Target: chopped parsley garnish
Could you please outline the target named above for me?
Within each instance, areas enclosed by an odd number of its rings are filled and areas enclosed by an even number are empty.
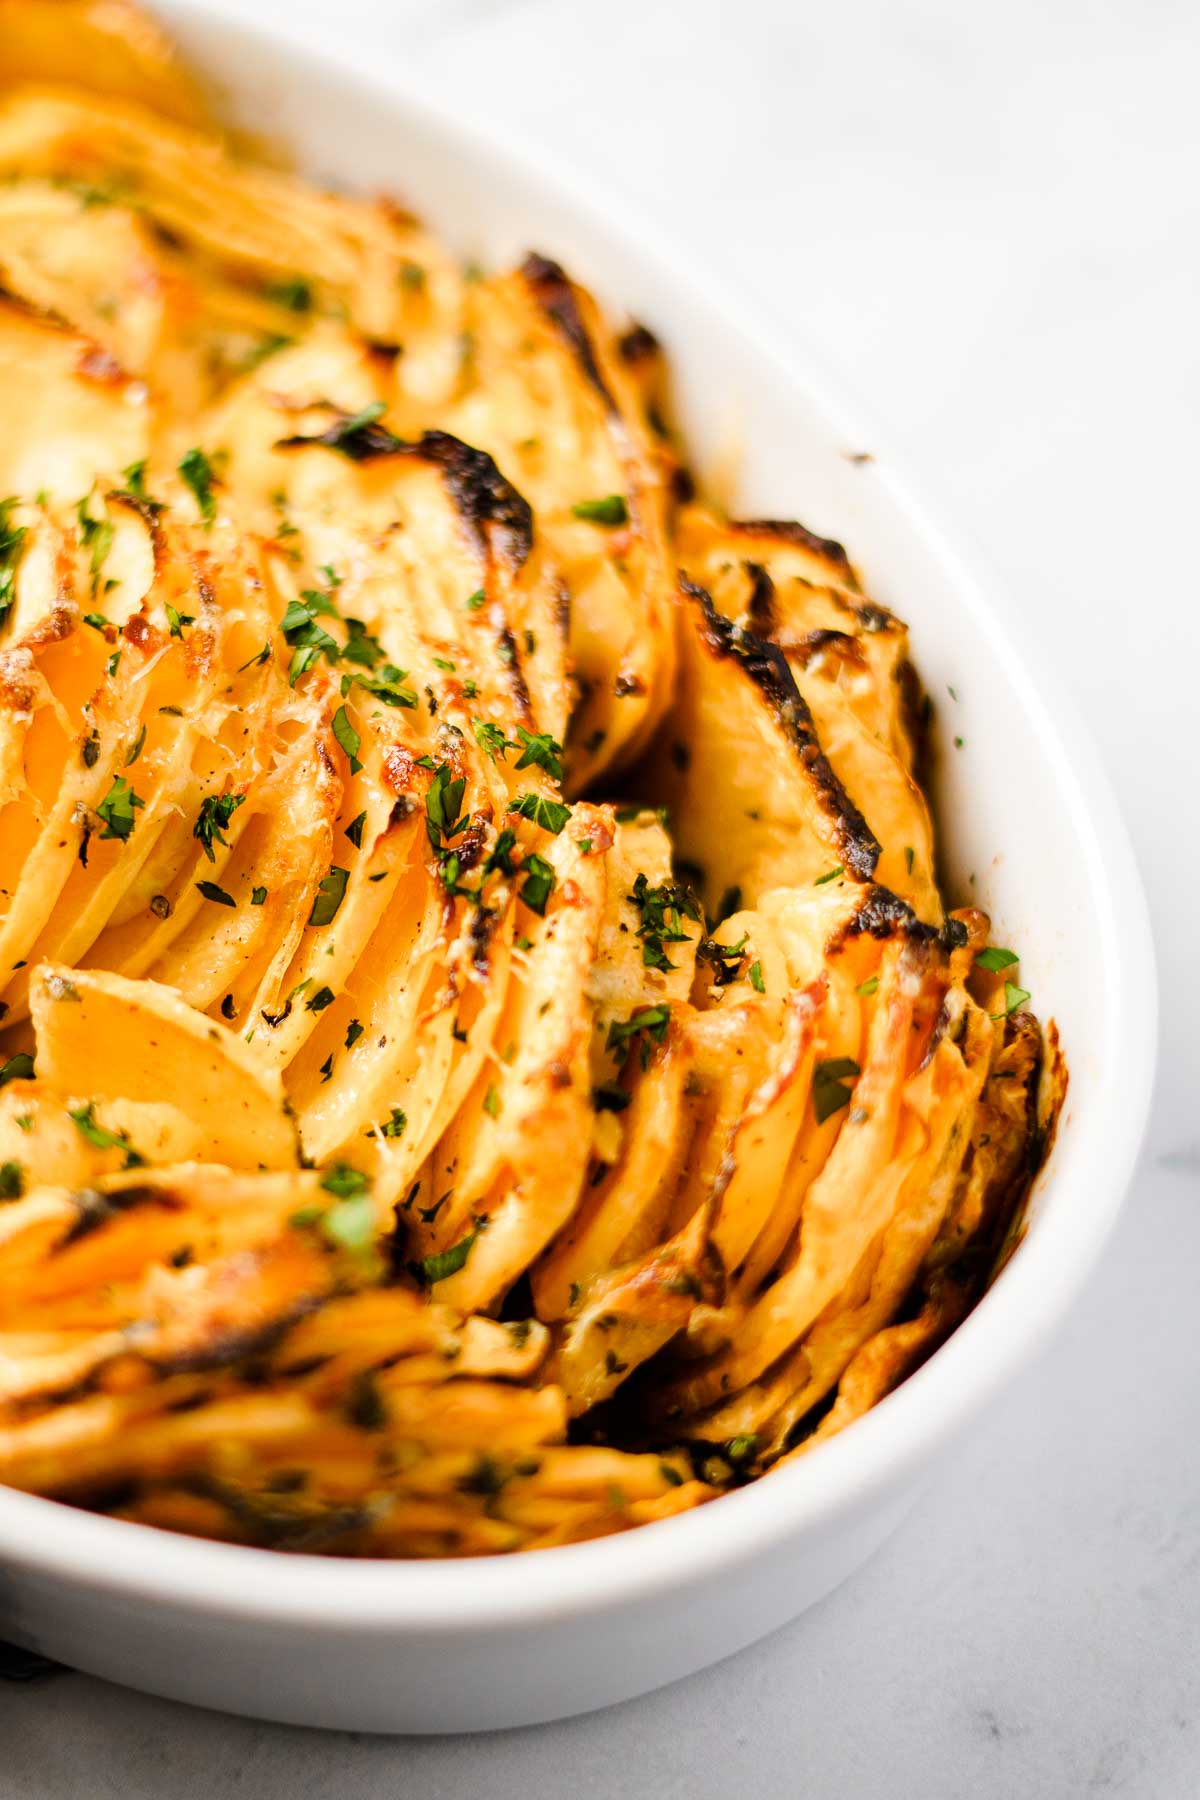
[[[397,1139],[402,1136],[407,1124],[407,1117],[404,1111],[398,1106],[392,1106],[389,1117],[379,1128],[382,1136],[386,1138]]]
[[[266,663],[270,658],[271,652],[269,643],[264,643],[260,650],[249,658],[243,664],[239,666],[236,672],[241,673],[253,666],[260,666]]]
[[[410,1273],[424,1286],[430,1286],[460,1271],[465,1265],[482,1228],[478,1223],[473,1230],[455,1244],[443,1251],[409,1264]]]
[[[473,728],[476,739],[481,748],[489,755],[492,761],[496,761],[497,756],[504,757],[509,750],[521,747],[507,737],[502,727],[490,722],[476,718],[473,722]]]
[[[0,623],[7,616],[15,600],[15,577],[20,562],[27,533],[25,527],[15,526],[11,523],[12,508],[18,503],[14,497],[0,502]]]
[[[266,902],[268,891],[265,886],[255,886],[252,890],[250,904],[255,907],[260,907]]]
[[[164,510],[163,503],[152,498],[146,490],[145,481],[146,460],[142,459],[135,462],[123,471],[125,486],[123,490],[119,490],[143,507],[156,514]]]
[[[561,782],[563,777],[562,746],[548,733],[531,733],[519,725],[516,730],[523,746],[522,754],[514,765],[518,771],[531,766],[540,766],[554,781]]]
[[[484,874],[497,870],[507,875],[513,875],[514,869],[511,854],[516,844],[515,832],[506,827],[498,834],[494,845],[484,865]]]
[[[611,495],[603,498],[580,501],[572,506],[572,513],[577,518],[610,527],[627,524],[629,515],[626,500],[621,495]]]
[[[666,954],[665,943],[687,942],[688,934],[683,928],[684,918],[699,922],[702,916],[699,901],[685,885],[669,882],[651,888],[645,873],[639,873],[628,899],[639,910],[640,922],[636,933],[642,940],[644,966],[666,971],[675,967]]]
[[[438,766],[426,795],[425,808],[429,841],[434,849],[443,849],[448,839],[458,835],[463,827],[460,811],[466,787],[465,777],[452,778],[450,765],[443,763]]]
[[[339,1164],[323,1178],[321,1185],[338,1196],[335,1204],[326,1210],[315,1220],[326,1240],[334,1247],[357,1257],[364,1257],[373,1251],[376,1234],[375,1210],[366,1187],[366,1179],[359,1172]],[[332,1185],[331,1178],[340,1179],[354,1176],[363,1185],[352,1192],[341,1193]]]
[[[364,621],[348,616],[345,621],[348,637],[342,651],[342,659],[372,669],[384,659],[386,653],[375,637],[368,633]]]
[[[641,1036],[641,1061],[644,1069],[650,1060],[650,1040],[660,1045],[664,1042],[670,1019],[670,1007],[664,1004],[656,1006],[638,1009],[625,1021],[611,1021],[605,1045],[610,1053],[625,1049],[635,1037]]]
[[[264,297],[279,306],[298,315],[311,312],[314,304],[314,292],[311,282],[303,277],[297,276],[269,284],[264,290]]]
[[[520,899],[533,911],[540,915],[544,915],[546,904],[556,884],[556,877],[552,866],[534,851],[525,860],[522,866],[526,878],[518,891]]]
[[[112,545],[114,533],[113,525],[107,518],[95,519],[90,515],[89,508],[91,497],[90,493],[80,500],[76,509],[76,518],[79,527],[81,546],[89,552],[92,593],[97,593],[100,573]]]
[[[182,638],[182,627],[195,623],[195,616],[181,613],[170,603],[165,603],[164,608],[168,623],[170,637]]]
[[[479,611],[485,603],[486,597],[485,589],[479,588],[469,596],[464,604],[469,611]]]
[[[15,1079],[27,1079],[34,1075],[34,1061],[32,1056],[26,1053],[17,1053],[0,1067],[0,1088]]]
[[[205,526],[210,528],[216,517],[216,505],[213,493],[214,471],[209,459],[200,448],[193,448],[186,452],[177,465],[179,474],[194,496]]]
[[[83,622],[102,635],[108,630],[112,622],[104,615],[98,612],[92,611],[83,615]]]
[[[875,973],[855,988],[856,995],[860,997],[871,997],[877,992],[879,985],[879,975]]]
[[[69,1110],[68,1114],[86,1141],[94,1147],[100,1149],[116,1148],[125,1151],[125,1167],[141,1166],[144,1160],[132,1147],[125,1133],[115,1133],[96,1123],[94,1115],[95,1101],[89,1101],[87,1105]]]
[[[570,807],[562,803],[528,791],[520,796],[511,806],[510,810],[530,820],[543,829],[554,835],[560,834],[572,814]]]
[[[499,1095],[494,1085],[490,1085],[485,1093],[482,1104],[484,1112],[490,1117],[494,1119],[499,1116],[500,1108]]]
[[[1009,949],[997,946],[988,946],[975,957],[976,966],[992,972],[997,972],[1016,964],[1019,960],[1019,955]]]
[[[323,1189],[340,1199],[359,1197],[368,1192],[370,1184],[365,1174],[349,1165],[341,1163],[334,1163],[322,1174],[320,1184]]]
[[[364,1028],[356,1017],[349,1022],[345,1040],[345,1049],[350,1049],[364,1033]]]
[[[813,886],[819,886],[824,885],[833,881],[844,874],[844,865],[839,865],[814,880]]]
[[[912,874],[915,860],[915,852],[913,846],[907,846],[904,853],[907,873]]]
[[[860,1066],[852,1059],[845,1057],[818,1062],[813,1071],[812,1093],[814,1113],[819,1125],[849,1103],[852,1089],[844,1084],[861,1074]]]
[[[760,961],[755,960],[750,966],[748,975],[751,986],[760,994],[765,994],[766,988]]]
[[[323,654],[331,664],[338,660],[339,647],[335,639],[316,622],[318,614],[336,615],[336,610],[325,596],[314,590],[306,590],[300,599],[290,601],[279,626],[282,634],[293,651],[289,672],[289,684],[293,685]]]
[[[139,758],[143,749],[147,732],[147,725],[143,723],[133,744],[127,754],[125,760],[125,767],[132,766]]]
[[[350,720],[344,705],[337,709],[332,719],[332,727],[335,738],[348,757],[351,775],[358,773],[363,766],[358,754],[361,747],[361,736]]]
[[[236,908],[236,903],[233,897],[218,885],[208,880],[195,883],[195,885],[202,896],[211,902],[232,908]]]
[[[697,946],[697,959],[711,964],[713,969],[713,984],[718,987],[727,986],[739,976],[744,958],[748,937],[744,934],[735,944],[724,944],[711,937],[704,937]]]
[[[10,1201],[20,1198],[25,1190],[25,1178],[22,1166],[14,1160],[7,1160],[0,1164],[0,1201]]]
[[[1030,991],[1021,988],[1010,981],[1006,981],[1004,988],[1004,1007],[1003,1012],[992,1016],[998,1018],[1012,1014],[1025,1004],[1031,997]]]
[[[215,863],[214,842],[229,848],[224,832],[229,825],[232,815],[244,802],[245,795],[228,793],[218,796],[209,796],[202,802],[199,813],[193,828],[193,837],[199,841],[208,860]]]
[[[108,792],[95,810],[105,826],[100,839],[112,839],[127,840],[133,831],[135,809],[143,807],[144,803],[124,777],[116,776],[113,781]]]
[[[334,1002],[335,996],[332,990],[327,986],[322,986],[305,1001],[306,1010],[321,1012]]]
[[[361,849],[363,831],[368,813],[364,810],[345,827],[345,835],[356,849]]]
[[[358,674],[344,674],[341,679],[341,691],[344,697],[349,694],[351,687],[356,685],[386,705],[395,708],[416,708],[419,702],[414,690],[400,685],[404,680],[406,672],[392,664],[386,662],[376,673]]]
[[[336,915],[342,903],[349,877],[348,870],[333,865],[319,884],[318,892],[314,899],[308,922],[310,926],[318,927],[330,924]]]

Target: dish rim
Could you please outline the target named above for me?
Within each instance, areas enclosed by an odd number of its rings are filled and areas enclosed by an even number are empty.
[[[1083,1286],[1117,1217],[1142,1140],[1152,1094],[1157,1044],[1157,985],[1148,910],[1128,833],[1097,749],[1068,695],[1048,696],[1006,617],[1003,583],[988,569],[977,576],[884,455],[872,470],[889,504],[940,565],[1022,699],[1024,712],[1076,818],[1104,949],[1102,1006],[1110,1022],[1105,1086],[1120,1074],[1122,1103],[1078,1124],[1073,1171],[1048,1168],[1039,1179],[1072,1187],[1034,1226],[1000,1277],[929,1361],[849,1428],[789,1466],[697,1509],[601,1539],[549,1549],[538,1556],[352,1560],[273,1551],[184,1536],[87,1512],[66,1503],[0,1487],[0,1564],[70,1582],[80,1589],[249,1622],[390,1633],[407,1630],[435,1636],[536,1625],[580,1611],[611,1612],[626,1602],[731,1573],[809,1532],[864,1507],[937,1451],[1039,1351]],[[282,51],[296,73],[325,71],[475,162],[493,158],[575,210],[597,236],[656,272],[669,292],[703,289],[707,309],[728,334],[747,338],[842,442],[880,444],[885,434],[862,429],[866,411],[799,338],[760,316],[757,306],[623,196],[609,209],[566,156],[547,172],[539,145],[506,128],[461,118],[394,68],[373,65],[365,52],[290,20],[277,26],[246,22],[219,0],[153,0],[167,24],[227,29],[231,59],[241,44],[258,57]]]

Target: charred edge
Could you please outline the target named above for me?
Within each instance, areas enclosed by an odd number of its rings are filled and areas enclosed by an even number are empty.
[[[583,320],[573,286],[560,264],[535,253],[530,253],[521,267],[520,273],[543,311],[554,323],[610,412],[616,412],[617,408],[597,362],[594,349]]]
[[[908,903],[885,886],[873,883],[853,915],[840,926],[830,941],[829,950],[835,951],[851,938],[868,935],[878,940],[901,937],[918,944],[931,944],[940,940],[940,934],[935,928],[920,921]]]
[[[211,1342],[174,1355],[160,1358],[139,1350],[135,1340],[130,1343],[130,1349],[162,1376],[204,1372],[224,1368],[272,1350],[295,1324],[321,1308],[330,1297],[327,1290],[303,1294],[276,1317],[265,1322],[228,1331]]]
[[[838,541],[821,537],[798,522],[767,519],[731,521],[729,528],[734,533],[758,537],[773,537],[785,543],[806,549],[839,567],[847,585],[857,590],[859,585],[856,574],[844,548]]]
[[[138,1184],[109,1193],[103,1193],[95,1189],[83,1189],[70,1196],[76,1211],[76,1218],[55,1247],[57,1251],[66,1249],[126,1212],[142,1206],[157,1206],[166,1211],[182,1210],[183,1202],[169,1191],[147,1185]]]
[[[617,347],[622,360],[631,366],[643,361],[655,358],[661,354],[661,346],[656,336],[645,326],[639,323],[635,323],[619,337]]]
[[[510,626],[506,622],[498,634],[497,641],[500,658],[505,674],[505,679],[518,713],[522,719],[530,720],[532,712],[531,698],[528,685],[517,650],[516,640]]]
[[[473,909],[468,925],[468,938],[472,965],[475,972],[481,979],[487,979],[491,969],[491,948],[497,927],[499,915],[495,909],[484,905],[480,905]]]
[[[343,1536],[367,1529],[378,1515],[378,1507],[368,1504],[316,1507],[304,1514],[289,1510],[281,1503],[272,1504],[270,1495],[243,1492],[207,1474],[195,1474],[179,1482],[181,1489],[221,1506],[256,1546],[280,1551],[303,1552],[319,1550]]]
[[[808,632],[794,643],[788,641],[787,650],[805,669],[820,652],[831,650],[839,655],[854,658],[861,663],[862,659],[855,636],[832,628],[821,628]]]
[[[347,424],[354,416],[340,411],[333,424],[321,433],[292,435],[276,441],[273,447],[278,450],[323,447],[340,452],[354,462],[369,462],[387,456],[409,453],[414,447],[409,441],[398,437],[377,421],[359,425],[347,431]]]
[[[708,645],[715,654],[734,659],[757,688],[792,741],[808,776],[816,790],[821,807],[834,821],[838,843],[846,866],[859,880],[870,881],[882,850],[863,817],[846,792],[821,748],[814,723],[782,650],[768,639],[755,637],[718,612],[706,590],[680,574],[679,589],[701,606]]]
[[[745,611],[751,628],[757,635],[769,635],[774,631],[777,621],[775,604],[776,590],[774,581],[764,566],[754,561],[743,561],[743,569],[750,581],[750,591]]]
[[[516,570],[526,562],[532,548],[533,516],[529,503],[503,476],[492,457],[443,431],[428,431],[415,445],[405,446],[406,452],[438,466],[459,512],[484,553],[490,548],[491,529],[497,534],[499,554]]]

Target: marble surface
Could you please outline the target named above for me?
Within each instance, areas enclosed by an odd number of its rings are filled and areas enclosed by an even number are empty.
[[[1200,1789],[1200,1411],[1195,1352],[1200,1235],[1200,1049],[1186,1022],[1198,995],[1193,915],[1199,883],[1195,685],[1200,631],[1194,540],[1200,376],[1195,320],[1200,259],[1200,12],[1187,0],[1013,0],[1001,10],[938,0],[848,0],[836,8],[768,0],[610,0],[602,7],[534,0],[370,0],[290,0],[289,15],[307,35],[352,34],[440,95],[511,124],[664,222],[739,280],[858,391],[961,538],[974,539],[1008,583],[1028,650],[1056,666],[1090,718],[1125,806],[1155,913],[1164,1000],[1160,1078],[1147,1149],[1121,1226],[1083,1300],[1043,1361],[995,1406],[885,1551],[819,1608],[752,1651],[655,1697],[559,1726],[470,1740],[391,1741],[325,1736],[195,1713],[69,1674],[0,1690],[0,1793],[28,1800],[181,1800],[188,1794],[381,1800],[383,1796],[676,1797],[835,1795],[851,1800],[1106,1796],[1183,1800]],[[272,14],[270,0],[242,0],[242,13]]]

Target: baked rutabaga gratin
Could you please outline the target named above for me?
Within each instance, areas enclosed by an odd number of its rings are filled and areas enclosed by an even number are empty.
[[[610,1533],[708,1501],[847,1427],[931,1351],[971,1306],[1009,1245],[1062,1098],[1062,1061],[979,910],[945,911],[922,775],[927,723],[901,622],[866,596],[842,548],[793,523],[735,521],[694,488],[672,427],[662,355],[648,330],[610,322],[561,267],[539,254],[509,272],[462,268],[395,203],[322,193],[223,138],[153,27],[133,11],[66,0],[0,0],[0,1482],[152,1525],[257,1545],[378,1556],[457,1555],[541,1547]]]

